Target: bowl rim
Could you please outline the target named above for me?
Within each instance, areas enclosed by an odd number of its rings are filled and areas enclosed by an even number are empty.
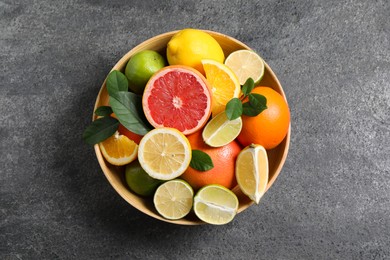
[[[98,144],[94,144],[95,153],[99,164],[103,172],[110,184],[119,195],[128,203],[132,206],[146,215],[159,220],[170,223],[182,225],[193,225],[208,224],[202,221],[194,221],[185,219],[173,220],[166,219],[161,216],[152,213],[145,207],[136,206],[133,200],[121,192],[120,188],[115,185],[115,181],[109,173],[110,170],[107,166]],[[175,30],[156,35],[138,44],[132,48],[121,57],[110,70],[100,88],[94,105],[94,111],[96,110],[100,102],[101,97],[106,85],[107,78],[109,73],[114,70],[119,70],[130,58],[135,53],[143,48],[142,46],[150,44],[160,38],[172,37],[176,33],[181,30]],[[285,147],[281,156],[280,161],[272,177],[268,181],[266,192],[267,192],[277,179],[286,161],[289,150],[291,134],[291,122],[290,120],[288,131],[282,143],[285,142]],[[225,34],[209,30],[199,29],[209,34],[214,37],[224,38],[237,44],[240,45],[249,50],[253,50],[249,46],[234,38]],[[282,95],[288,105],[288,102],[284,90],[279,80],[269,65],[264,61],[266,71],[270,74],[270,76],[275,82],[278,87],[278,92]],[[242,212],[254,204],[253,201],[239,208],[237,214]],[[98,117],[92,112],[92,121]],[[135,198],[140,196],[134,194]]]

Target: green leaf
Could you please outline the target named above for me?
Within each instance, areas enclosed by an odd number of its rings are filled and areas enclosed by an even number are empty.
[[[115,93],[121,91],[128,91],[128,81],[126,76],[121,72],[117,70],[113,70],[108,76],[107,78],[106,85],[109,96],[111,96]]]
[[[243,114],[249,116],[256,116],[262,112],[263,110],[267,109],[266,102],[266,97],[262,95],[256,93],[252,93],[248,95],[249,101],[243,104]]]
[[[242,91],[244,95],[244,97],[248,96],[253,89],[254,87],[254,80],[252,78],[248,78],[242,87]]]
[[[189,166],[199,171],[206,171],[212,169],[214,166],[211,157],[206,153],[202,151],[198,150],[192,150],[192,158]]]
[[[129,130],[135,133],[140,135],[144,135],[152,129],[146,119],[142,109],[142,97],[133,93],[125,91],[120,91],[115,93],[110,96],[109,102],[113,111],[117,117],[120,123]]]
[[[225,110],[225,112],[229,120],[233,120],[236,119],[242,115],[243,109],[241,100],[237,98],[232,98],[227,104]]]
[[[106,106],[102,106],[98,107],[95,111],[95,114],[98,116],[110,116],[113,112],[111,108],[112,107]]]
[[[247,103],[243,103],[243,115],[250,116],[254,116],[258,115],[258,111],[254,108],[251,106],[249,102],[245,102]]]
[[[89,144],[93,145],[103,141],[111,136],[117,131],[119,124],[118,120],[114,118],[110,117],[102,117],[92,122],[85,130],[83,134],[83,140],[88,144]]]
[[[267,101],[266,97],[260,94],[254,93],[252,93],[248,95],[250,104],[261,112],[262,111],[266,109],[267,107],[266,105]]]

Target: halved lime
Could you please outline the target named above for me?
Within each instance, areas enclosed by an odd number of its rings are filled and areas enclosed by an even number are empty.
[[[249,50],[240,50],[233,52],[227,57],[225,61],[225,65],[231,69],[237,76],[241,85],[245,85],[244,84],[248,78],[252,78],[256,85],[261,80],[264,74],[265,67],[263,59],[259,55],[253,51]]]
[[[193,195],[194,195],[192,187],[186,182],[182,180],[178,179],[174,179],[166,182],[160,185],[157,189],[154,195],[154,204],[157,211],[165,218],[169,219],[174,220],[182,218],[188,214],[191,210],[193,205]]]
[[[202,187],[197,193],[194,198],[194,211],[198,218],[207,223],[217,225],[222,225],[228,223],[233,220],[233,219],[237,213],[239,202],[237,196],[230,190],[220,185],[213,184]]]
[[[216,147],[220,147],[225,145],[231,142],[238,136],[241,131],[242,127],[242,121],[241,116],[233,120],[229,120],[226,115],[225,111],[223,111],[210,120],[207,124],[203,130],[202,135],[203,139],[208,146]]]

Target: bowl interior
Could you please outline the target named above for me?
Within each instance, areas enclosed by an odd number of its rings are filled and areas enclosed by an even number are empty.
[[[98,161],[107,179],[120,196],[133,206],[142,212],[152,217],[164,221],[184,225],[195,225],[204,223],[191,213],[183,219],[172,221],[161,217],[154,208],[152,199],[139,196],[129,190],[124,179],[124,167],[119,167],[113,166],[106,162],[102,155],[98,145],[94,146]],[[177,31],[173,31],[159,35],[149,39],[135,47],[123,56],[115,65],[111,70],[117,70],[124,71],[126,65],[131,56],[140,51],[145,50],[154,50],[159,52],[165,57],[165,49],[168,42]],[[267,151],[269,160],[269,181],[267,186],[267,190],[271,187],[279,174],[286,159],[288,151],[290,139],[290,127],[284,140],[274,149]],[[233,51],[241,49],[250,49],[247,45],[231,37],[212,31],[205,31],[216,39],[223,49],[226,57]],[[265,73],[260,85],[271,87],[282,95],[286,99],[284,92],[277,78],[269,66],[265,63]],[[239,212],[241,212],[254,203],[245,195],[241,191],[238,186],[233,189],[239,200]],[[98,106],[108,105],[109,97],[106,88],[106,81],[104,81],[96,100],[94,112]],[[93,115],[93,121],[97,118]]]

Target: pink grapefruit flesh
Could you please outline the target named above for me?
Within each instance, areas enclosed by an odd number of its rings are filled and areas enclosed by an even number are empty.
[[[188,135],[195,132],[205,125],[211,113],[211,90],[204,76],[196,70],[186,66],[178,65],[165,67],[154,74],[148,82],[145,88],[142,100],[143,109],[146,117],[150,124],[156,128],[163,127],[169,127],[176,128],[184,134]]]

